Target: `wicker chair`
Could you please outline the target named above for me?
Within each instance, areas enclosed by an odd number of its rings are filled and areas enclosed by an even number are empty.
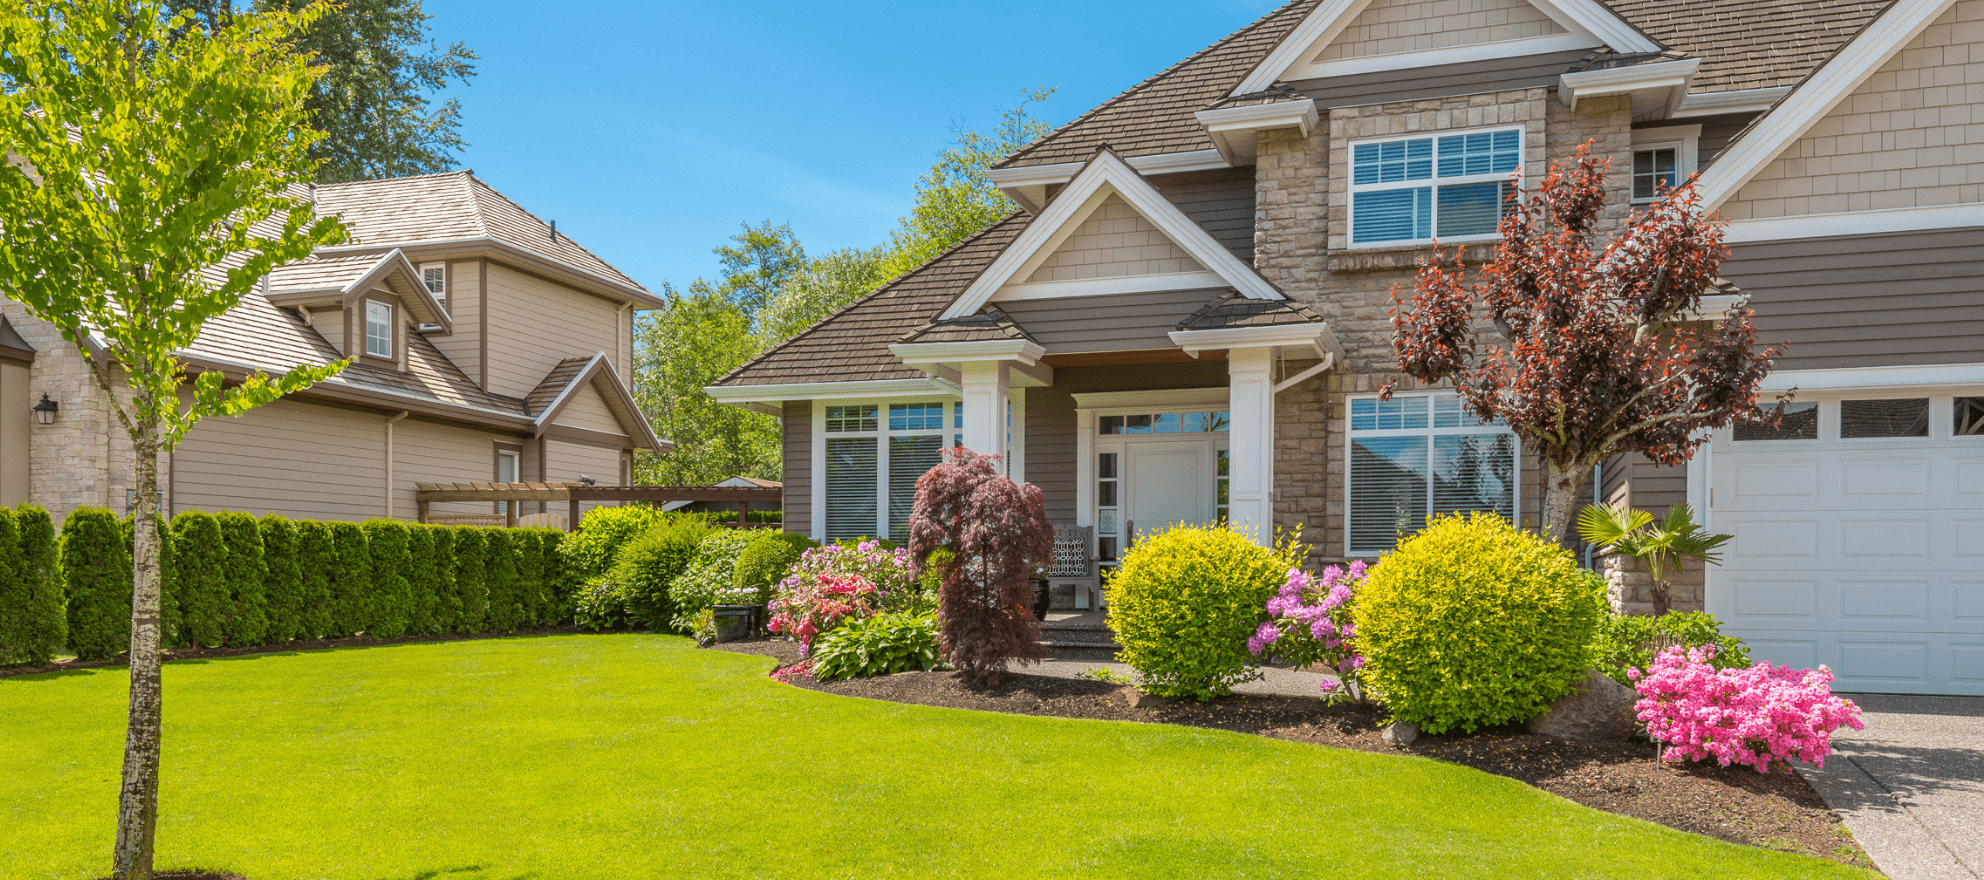
[[[1053,560],[1047,572],[1050,593],[1062,585],[1073,586],[1075,609],[1084,610],[1101,607],[1101,595],[1093,528],[1062,523],[1054,526]]]

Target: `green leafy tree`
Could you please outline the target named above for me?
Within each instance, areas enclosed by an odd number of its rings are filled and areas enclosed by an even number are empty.
[[[1684,503],[1671,506],[1664,520],[1657,521],[1650,513],[1620,504],[1594,504],[1586,507],[1579,516],[1579,533],[1587,543],[1638,559],[1646,565],[1652,582],[1653,615],[1658,618],[1669,612],[1672,578],[1684,569],[1687,560],[1697,560],[1710,564],[1720,564],[1720,554],[1716,551],[1734,536],[1711,534],[1694,522],[1691,508]]]
[[[638,481],[667,485],[708,485],[738,474],[775,479],[779,472],[780,453],[778,424],[772,417],[716,402],[702,389],[755,355],[748,316],[722,294],[707,288],[684,295],[668,289],[668,308],[641,313],[637,326],[635,397],[659,434],[674,441],[676,450],[665,456],[643,455],[637,462]]]
[[[732,244],[713,249],[725,271],[715,290],[742,312],[748,320],[771,302],[785,284],[808,268],[809,263],[802,245],[788,223],[775,225],[768,220],[758,225],[742,224],[742,230],[731,238]],[[705,283],[698,281],[692,290]]]
[[[315,175],[310,149],[322,136],[308,125],[307,100],[318,77],[292,40],[314,22],[319,11],[236,15],[231,26],[213,31],[170,16],[159,0],[27,0],[0,9],[0,151],[12,156],[0,170],[0,291],[76,345],[134,448],[135,532],[130,714],[113,868],[119,878],[151,877],[157,798],[161,705],[158,462],[201,417],[236,414],[326,379],[342,365],[301,367],[277,379],[257,372],[230,386],[217,371],[198,375],[182,403],[188,372],[176,354],[194,341],[206,321],[235,305],[270,270],[344,238],[338,220],[313,216],[298,183]]]
[[[755,315],[753,333],[757,349],[766,350],[791,338],[862,296],[877,289],[890,279],[891,251],[886,245],[865,249],[846,248],[813,260],[805,270],[786,280],[770,303]]]
[[[1050,132],[1050,125],[1030,113],[1027,105],[1047,101],[1055,90],[1043,88],[1029,91],[1019,104],[1003,112],[1000,120],[990,131],[963,131],[918,182],[914,206],[891,236],[889,260],[885,267],[884,276],[892,279],[918,266],[1012,212],[1017,206],[984,176],[986,171],[999,161]]]
[[[306,101],[315,126],[327,135],[311,147],[311,157],[320,162],[319,181],[337,182],[438,172],[452,168],[465,142],[460,135],[461,111],[459,98],[450,98],[434,106],[430,96],[454,83],[467,84],[478,56],[459,41],[442,48],[432,40],[421,0],[341,0],[296,37],[296,51],[312,53],[322,72]],[[197,24],[224,29],[237,19],[232,0],[183,0],[176,6],[194,15]],[[307,5],[299,0],[263,0],[252,5],[258,11],[295,11]]]

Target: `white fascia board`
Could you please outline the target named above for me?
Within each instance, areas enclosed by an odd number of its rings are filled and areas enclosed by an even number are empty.
[[[1211,272],[1187,272],[1043,282],[1012,283],[1002,288],[992,302],[1006,302],[1176,290],[1190,290],[1223,287],[1227,283],[1219,274]]]
[[[538,425],[540,435],[547,426],[549,418],[558,412],[568,399],[577,392],[579,388],[589,384],[592,373],[605,359],[605,352],[597,352],[580,370],[533,421]]]
[[[1173,343],[1194,357],[1206,351],[1247,348],[1301,346],[1314,348],[1319,357],[1330,354],[1342,355],[1343,351],[1327,324],[1298,324],[1262,327],[1223,328],[1200,330],[1172,331],[1168,335]]]
[[[790,400],[825,400],[929,396],[933,394],[955,396],[952,390],[929,378],[913,379],[722,386],[708,386],[703,389],[713,399],[727,404],[780,403]]]
[[[1143,174],[1163,174],[1222,169],[1232,167],[1216,149],[1175,153],[1153,154],[1128,158],[1124,161]],[[1001,188],[1064,183],[1072,180],[1089,162],[1071,162],[1040,165],[1021,166],[999,169],[989,169],[983,173],[986,179]]]
[[[906,363],[951,363],[1012,361],[1027,365],[1036,364],[1045,353],[1045,349],[1030,340],[983,340],[979,341],[924,343],[898,343],[890,346],[890,351]]]
[[[1767,115],[1720,154],[1698,185],[1704,211],[1718,208],[1858,87],[1951,6],[1956,0],[1897,0],[1885,12],[1771,110]]]
[[[1677,119],[1736,113],[1765,111],[1791,92],[1791,87],[1729,91],[1700,94],[1692,93],[1683,96],[1677,107],[1668,114],[1668,119]]]
[[[1281,79],[1283,73],[1302,63],[1316,44],[1338,35],[1372,0],[1322,0],[1263,60],[1260,64],[1236,85],[1228,97],[1234,97],[1262,92]]]
[[[1700,64],[1700,59],[1690,59],[1650,63],[1618,68],[1565,73],[1559,76],[1558,97],[1566,105],[1574,109],[1581,98],[1664,90],[1669,93],[1662,103],[1670,109],[1680,103],[1680,96],[1685,93]]]
[[[1623,54],[1653,53],[1663,51],[1667,48],[1631,25],[1597,0],[1532,0],[1535,7],[1573,32],[1582,30],[1616,52]]]
[[[1200,406],[1225,405],[1231,392],[1227,386],[1218,387],[1105,392],[1086,392],[1071,394],[1077,408],[1086,409],[1106,409],[1174,406]]]
[[[1182,212],[1117,154],[1104,148],[939,317],[943,321],[973,315],[1052,242],[1065,237],[1069,224],[1079,222],[1078,216],[1095,207],[1090,198],[1110,189],[1204,268],[1215,273],[1242,295],[1255,299],[1282,301],[1282,293]]]
[[[1304,98],[1296,101],[1199,111],[1195,115],[1225,159],[1235,165],[1252,164],[1256,154],[1255,132],[1296,127],[1306,138],[1320,123],[1320,114],[1313,99]]]
[[[1434,49],[1336,59],[1298,64],[1285,70],[1281,76],[1282,80],[1308,80],[1380,72],[1411,69],[1602,48],[1603,43],[1588,34],[1569,33],[1472,44]]]
[[[1958,387],[1984,387],[1984,363],[1942,365],[1915,365],[1809,370],[1779,370],[1766,375],[1759,385],[1759,391],[1778,393],[1795,389],[1801,392],[1816,392],[1871,390],[1932,389]]]
[[[1932,230],[1984,227],[1984,203],[1962,204],[1730,221],[1724,233],[1725,243],[1742,243]]]

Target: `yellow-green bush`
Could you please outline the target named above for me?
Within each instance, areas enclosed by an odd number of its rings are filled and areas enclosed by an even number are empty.
[[[1568,694],[1590,665],[1590,641],[1603,607],[1603,582],[1593,573],[1580,568],[1572,554],[1491,514],[1437,518],[1374,566],[1358,598],[1358,648],[1365,658],[1364,684],[1382,697],[1397,720],[1415,723],[1429,733],[1524,721],[1542,712],[1552,701]]]
[[[1179,527],[1139,540],[1107,583],[1108,622],[1122,651],[1117,658],[1138,671],[1144,691],[1160,696],[1189,696],[1204,700],[1230,693],[1231,685],[1258,677],[1245,644],[1260,620],[1266,602],[1284,582],[1302,554],[1299,545],[1287,540],[1274,549],[1260,546],[1247,535],[1225,526]]]

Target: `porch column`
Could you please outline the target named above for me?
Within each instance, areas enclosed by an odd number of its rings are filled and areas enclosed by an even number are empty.
[[[1273,347],[1232,348],[1228,351],[1230,424],[1229,483],[1229,519],[1236,529],[1251,533],[1257,542],[1266,545],[1273,540],[1274,431]]]
[[[1003,361],[968,361],[960,365],[960,388],[964,407],[962,437],[964,446],[975,453],[1001,456],[1001,472],[1005,470],[1007,428],[1006,421],[1007,403],[1010,396],[1010,365]]]

